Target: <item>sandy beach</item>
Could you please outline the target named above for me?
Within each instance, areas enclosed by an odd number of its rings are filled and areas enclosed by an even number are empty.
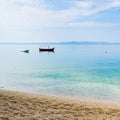
[[[120,105],[116,105],[100,103],[96,102],[91,102],[76,100],[65,98],[61,98],[53,96],[47,96],[36,94],[25,93],[12,91],[0,90],[0,120],[120,120]]]

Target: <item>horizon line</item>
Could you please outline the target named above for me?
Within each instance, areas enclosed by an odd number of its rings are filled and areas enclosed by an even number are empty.
[[[102,42],[92,41],[68,41],[54,42],[50,41],[52,42],[0,42],[0,45],[33,45],[31,44],[35,45],[42,44],[47,44],[62,45],[120,45],[120,42],[109,42],[105,41],[107,42],[100,41]]]

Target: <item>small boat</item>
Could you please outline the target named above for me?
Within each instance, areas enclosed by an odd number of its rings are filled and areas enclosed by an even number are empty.
[[[43,51],[54,52],[54,49],[56,48],[39,48],[39,51]]]
[[[27,50],[22,51],[22,52],[29,53],[29,49]]]

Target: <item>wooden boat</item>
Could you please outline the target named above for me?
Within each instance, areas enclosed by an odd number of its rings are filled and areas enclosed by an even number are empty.
[[[27,50],[22,51],[22,52],[29,53],[29,49]]]
[[[43,52],[42,51],[54,52],[54,49],[56,48],[39,48],[39,51]]]

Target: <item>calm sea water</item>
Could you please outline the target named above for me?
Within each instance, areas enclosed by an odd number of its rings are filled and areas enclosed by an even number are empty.
[[[39,47],[47,47],[47,45],[11,45],[0,45],[0,88],[2,89],[15,90],[20,91],[37,93],[44,94],[57,95],[83,99],[95,100],[107,102],[120,103],[120,55],[119,50],[120,52],[120,46],[110,45],[54,45],[55,49],[55,53],[47,52],[39,52]],[[30,49],[30,54],[20,52],[25,49]],[[107,53],[104,52],[107,50]]]

